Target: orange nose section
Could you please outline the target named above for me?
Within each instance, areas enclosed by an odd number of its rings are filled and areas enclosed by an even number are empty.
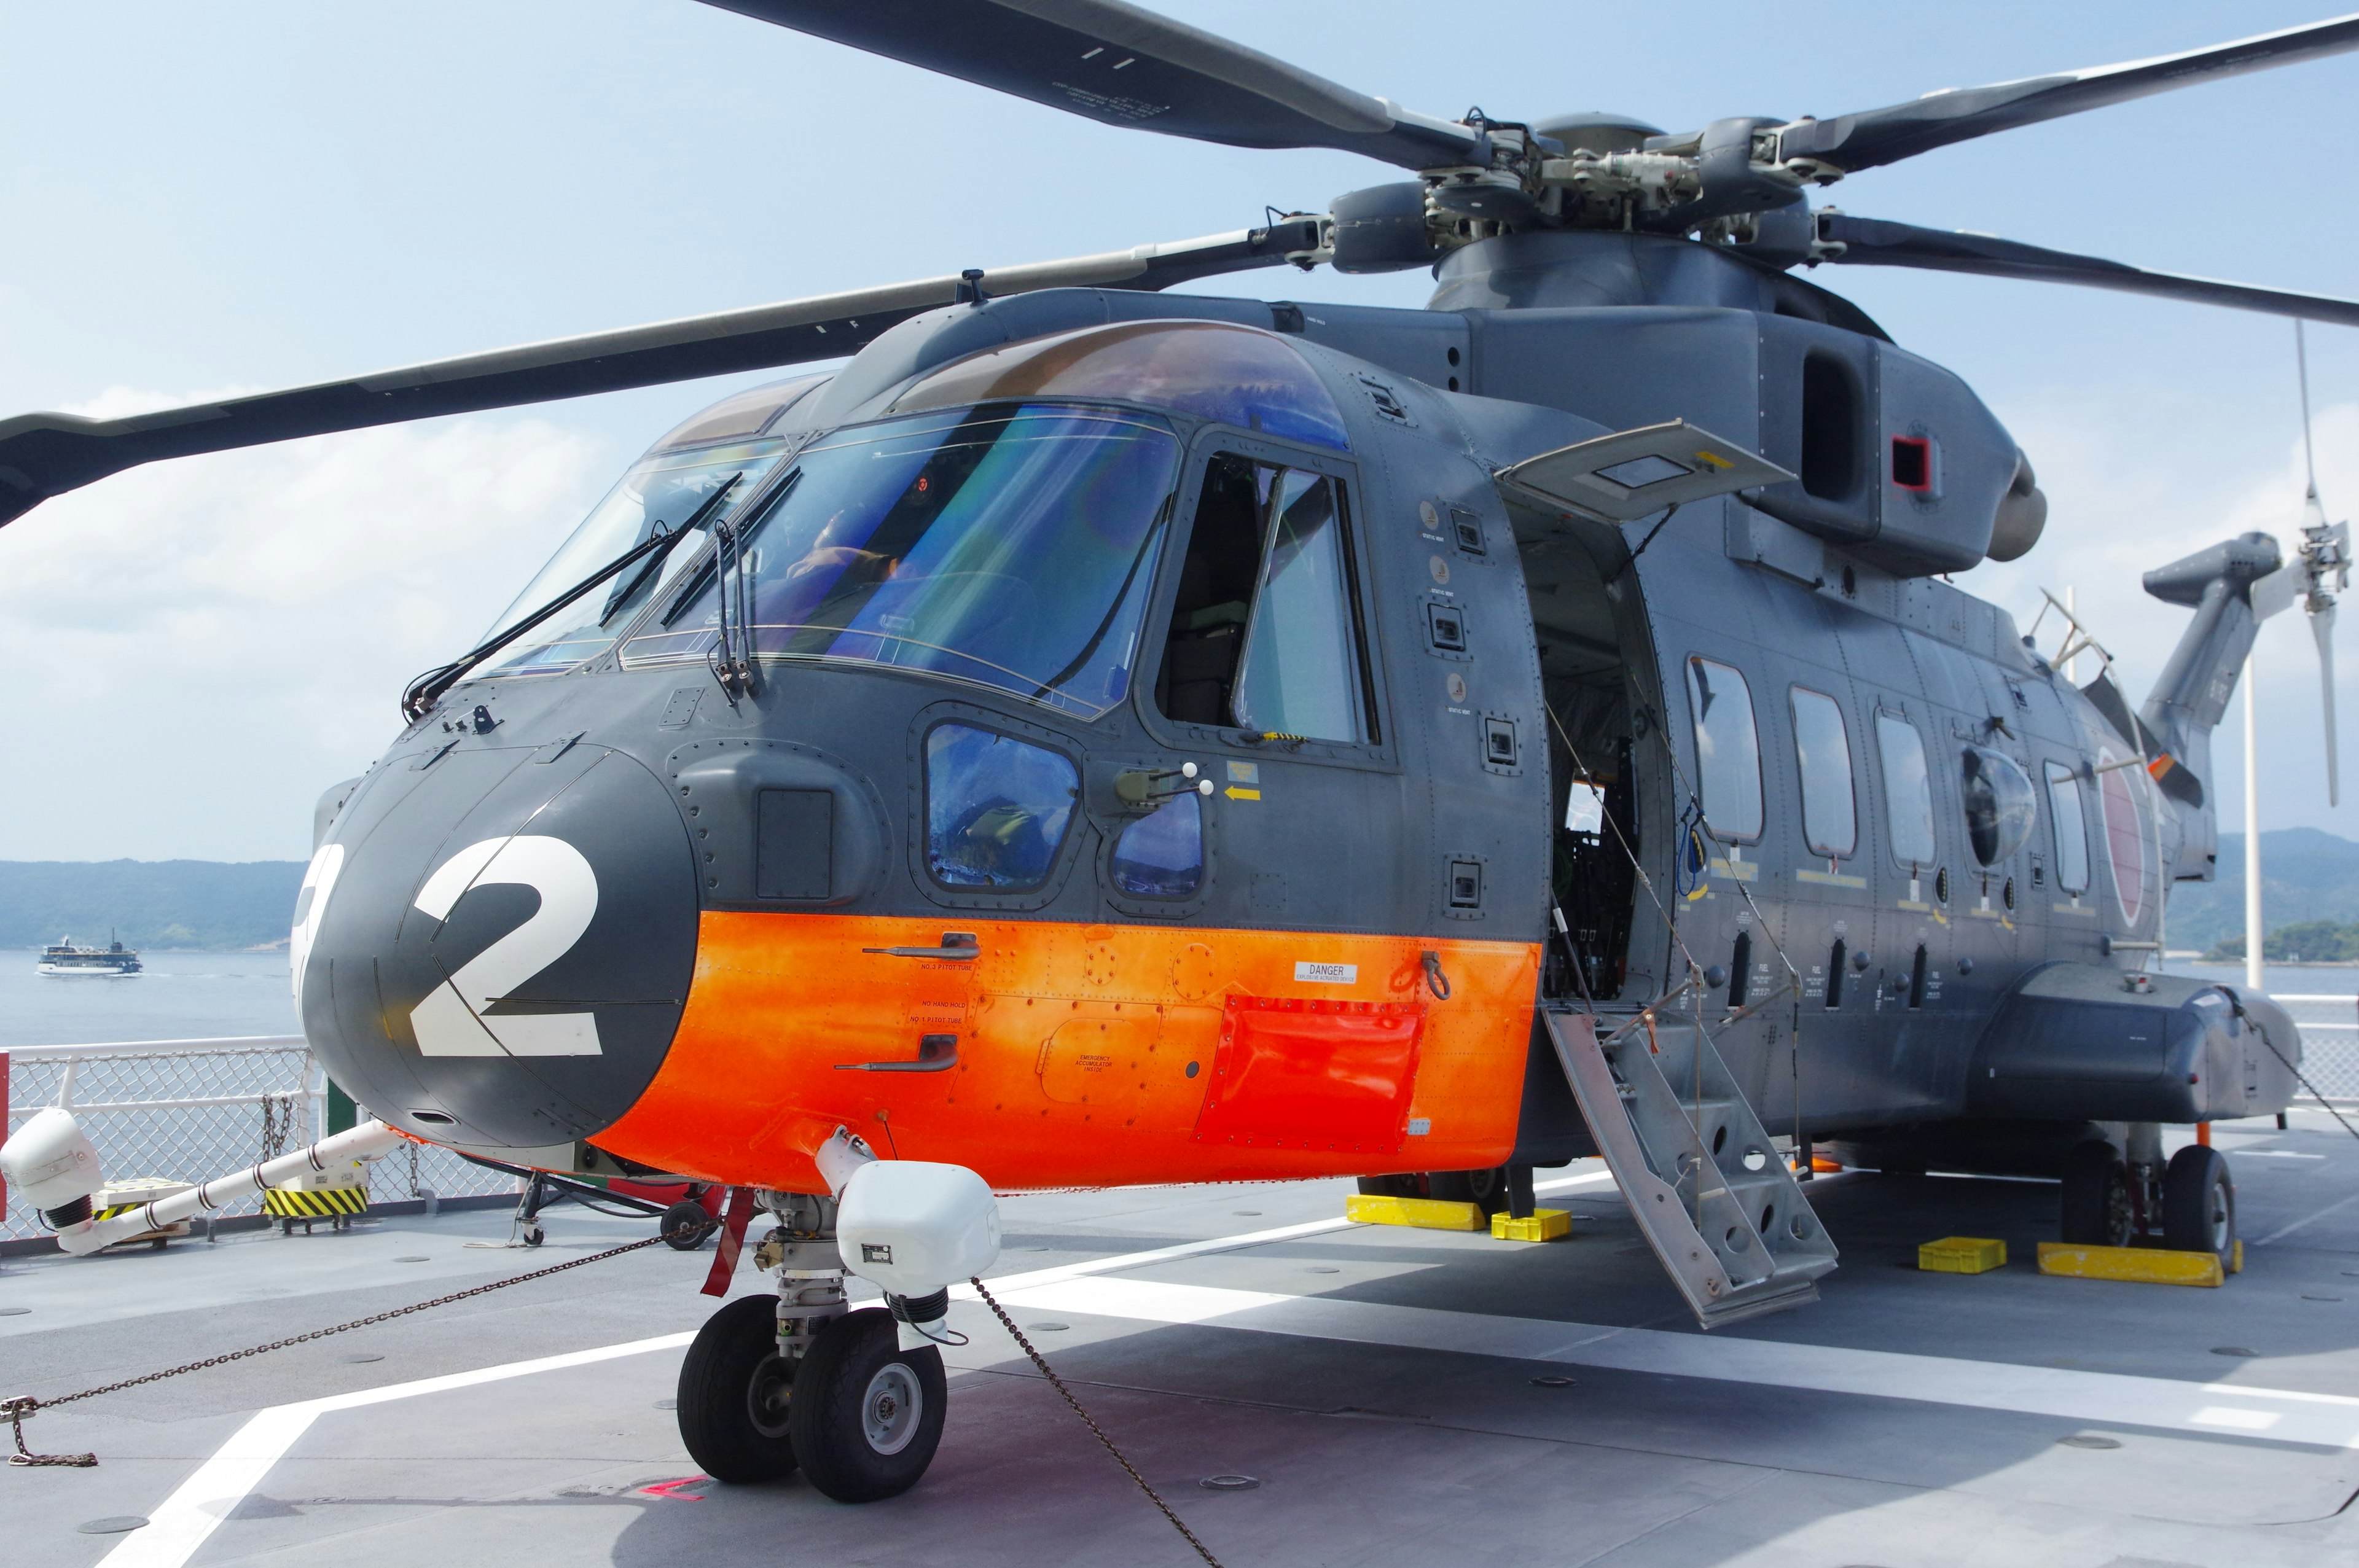
[[[1001,1188],[1286,1177],[1495,1166],[1512,1148],[1541,953],[1537,945],[1303,933],[706,912],[694,988],[669,1058],[636,1105],[597,1141],[613,1153],[705,1179],[799,1191],[822,1190],[809,1153],[842,1125],[865,1137],[882,1155],[968,1164]],[[1427,976],[1430,952],[1451,994],[1442,1000]]]

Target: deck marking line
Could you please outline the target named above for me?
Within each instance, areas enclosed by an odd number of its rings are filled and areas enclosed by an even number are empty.
[[[148,1526],[129,1535],[101,1561],[101,1568],[179,1568],[321,1414],[686,1346],[693,1334],[679,1333],[266,1408],[254,1414],[237,1433],[150,1513]]]
[[[2359,1193],[2354,1193],[2304,1217],[2292,1221],[2251,1244],[2256,1247],[2267,1245],[2325,1217],[2359,1201]]]
[[[272,1407],[255,1412],[239,1431],[149,1514],[150,1525],[126,1538],[101,1562],[100,1568],[179,1568],[321,1414],[655,1351],[687,1346],[694,1334],[679,1333]],[[1035,1289],[1089,1276],[1217,1251],[1240,1249],[1356,1227],[1356,1222],[1336,1217],[1109,1257],[1009,1276],[994,1282],[1002,1291]],[[1610,1172],[1601,1171],[1535,1184],[1535,1195],[1611,1182]],[[971,1286],[958,1291],[962,1299],[976,1300]]]
[[[2287,1391],[1886,1351],[1610,1326],[1139,1280],[1103,1278],[1048,1284],[1006,1294],[1012,1304],[1161,1324],[1207,1325],[1352,1343],[1575,1364],[1625,1371],[1729,1381],[2196,1433],[2216,1439],[2267,1427],[2268,1441],[2359,1449],[2359,1410],[2349,1405],[2279,1411],[2234,1411],[2212,1402],[2223,1394],[2247,1399],[2286,1397]]]

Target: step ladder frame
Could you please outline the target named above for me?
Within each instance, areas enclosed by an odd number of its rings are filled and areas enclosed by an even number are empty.
[[[1646,1011],[1622,1018],[1615,1034],[1599,1035],[1600,1014],[1546,1006],[1542,1019],[1577,1102],[1642,1232],[1705,1330],[1816,1301],[1818,1279],[1837,1266],[1838,1250],[1698,1019]],[[1690,1101],[1698,1102],[1705,1126],[1699,1128]],[[1760,1156],[1758,1168],[1746,1169],[1747,1155]],[[1673,1083],[1690,1086],[1684,1099]]]

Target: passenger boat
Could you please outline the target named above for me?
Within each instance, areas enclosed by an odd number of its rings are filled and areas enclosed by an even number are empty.
[[[70,935],[42,949],[38,973],[53,976],[118,978],[138,975],[143,968],[137,952],[127,948],[111,935],[110,944],[105,947],[74,946]]]

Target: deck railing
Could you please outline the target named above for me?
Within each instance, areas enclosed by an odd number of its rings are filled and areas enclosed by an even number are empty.
[[[326,1132],[328,1077],[299,1034],[8,1048],[0,1054],[9,1132],[47,1105],[70,1104],[98,1149],[108,1178],[151,1177],[198,1182],[305,1145]],[[372,1202],[485,1195],[515,1190],[513,1178],[470,1164],[446,1151],[411,1145],[369,1168]],[[39,1216],[12,1193],[0,1240],[26,1239],[46,1233]],[[258,1198],[226,1206],[224,1216],[260,1213]]]
[[[44,1106],[70,1103],[99,1149],[108,1176],[201,1181],[313,1141],[326,1131],[327,1077],[300,1034],[25,1047],[0,1050],[0,1085],[5,1085],[9,1132]],[[2277,995],[2302,1030],[2304,1075],[2331,1099],[2359,1101],[2359,995]],[[468,1163],[445,1150],[409,1146],[370,1168],[371,1201],[488,1195],[514,1190],[513,1178]],[[33,1238],[45,1230],[38,1215],[12,1195],[0,1239]],[[260,1212],[256,1199],[225,1208],[233,1216]]]
[[[2321,1093],[2332,1100],[2359,1100],[2359,995],[2273,994],[2273,999],[2288,1010],[2301,1032],[2303,1047],[2302,1073]]]

